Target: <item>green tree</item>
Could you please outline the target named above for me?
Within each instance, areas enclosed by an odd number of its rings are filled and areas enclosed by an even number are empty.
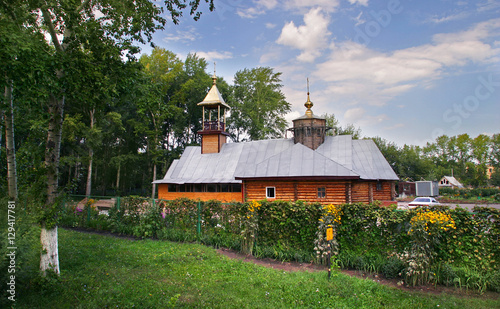
[[[336,118],[334,114],[326,114],[322,116],[325,117],[327,127],[331,127],[332,129],[328,131],[327,130],[327,135],[331,136],[336,135],[351,135],[353,139],[361,139],[362,137],[362,131],[359,127],[357,128],[352,124],[348,124],[344,126],[341,126],[339,121]]]
[[[174,128],[175,136],[175,148],[183,149],[186,145],[199,143],[200,138],[197,132],[202,129],[201,123],[202,115],[202,109],[197,104],[202,101],[205,96],[212,85],[211,75],[206,73],[207,63],[205,59],[199,57],[195,54],[188,54],[184,63],[184,68],[179,77],[180,86],[175,93],[173,100],[177,106],[181,108],[183,112],[175,122]],[[226,97],[228,86],[226,82],[220,77],[217,82],[217,86],[220,91],[225,90],[226,93],[222,92],[222,96]]]
[[[275,73],[272,68],[266,67],[259,67],[252,69],[246,69],[238,71],[235,75],[233,92],[230,99],[231,113],[229,120],[229,131],[233,139],[237,142],[247,140],[257,140],[282,137],[288,124],[283,116],[291,110],[291,105],[285,99],[285,97],[281,90],[282,86],[280,77],[282,73]]]
[[[375,142],[375,143],[389,164],[391,165],[392,169],[396,171],[399,165],[401,157],[400,156],[400,151],[398,146],[394,143],[386,140],[380,137],[375,137],[371,139]]]
[[[499,133],[492,135],[491,142],[491,150],[490,163],[491,165],[496,167],[497,169],[500,168],[500,133]]]
[[[492,141],[490,137],[484,134],[480,134],[475,138],[471,140],[472,154],[472,159],[476,161],[477,164],[486,165],[490,160],[490,149],[492,145]]]
[[[49,33],[52,46],[52,60],[47,68],[55,78],[56,82],[48,89],[49,96],[46,107],[48,117],[45,159],[46,197],[41,212],[41,237],[42,249],[40,267],[43,273],[49,270],[59,273],[56,215],[57,207],[60,154],[64,108],[67,95],[66,91],[72,83],[81,81],[68,67],[81,56],[81,50],[90,49],[85,46],[93,46],[94,50],[102,46],[104,50],[113,49],[125,54],[131,59],[138,50],[133,44],[137,42],[144,43],[151,40],[154,32],[164,27],[166,20],[162,15],[164,9],[147,0],[123,1],[114,0],[108,1],[39,1],[14,0],[0,3],[0,12],[11,17],[14,24],[21,25],[30,33],[36,33],[41,38],[40,42],[44,42],[43,35],[45,31]],[[166,0],[164,4],[169,12],[174,23],[178,22],[182,12],[188,5],[176,0]],[[195,19],[199,18],[198,6],[201,0],[194,0],[189,3],[190,13]],[[205,0],[213,10],[213,0]],[[20,9],[28,14],[19,14]],[[100,55],[104,58],[109,56],[104,53]]]
[[[490,183],[493,187],[494,186],[500,187],[500,171],[497,167],[492,174],[491,176]]]
[[[431,160],[424,156],[424,153],[422,148],[418,146],[404,145],[400,150],[398,163],[397,163],[395,171],[398,176],[402,179],[417,181],[424,180],[438,180],[436,179],[430,179],[432,176],[432,167],[433,165]]]
[[[158,47],[154,48],[151,55],[141,55],[140,62],[144,67],[146,79],[150,82],[144,85],[146,86],[143,98],[138,103],[138,113],[142,120],[137,123],[137,133],[146,135],[146,148],[152,163],[152,181],[156,180],[157,174],[157,168],[165,148],[168,148],[171,140],[172,128],[175,119],[182,116],[182,109],[173,102],[172,98],[178,85],[178,77],[181,73],[183,68],[183,64],[173,52]],[[154,199],[156,192],[156,185],[152,184],[152,196]]]

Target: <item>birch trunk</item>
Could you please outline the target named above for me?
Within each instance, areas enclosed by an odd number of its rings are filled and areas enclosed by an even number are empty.
[[[47,180],[47,197],[45,205],[46,208],[54,207],[58,193],[58,178],[59,170],[60,148],[62,132],[64,101],[64,97],[60,98],[51,95],[49,99],[48,110],[50,116],[49,120],[48,131],[45,155],[45,161]],[[40,264],[40,270],[44,276],[49,269],[59,275],[58,243],[56,222],[51,222],[45,221],[41,223],[41,240],[42,250]]]
[[[157,168],[157,164],[155,163],[154,162],[153,169],[153,181],[157,180],[156,179]],[[155,197],[156,189],[156,185],[154,182],[152,185],[152,196],[153,200]]]
[[[42,228],[40,238],[43,250],[42,253],[42,258],[40,262],[40,268],[45,275],[47,270],[53,270],[56,274],[60,274],[58,253],[58,230],[56,225],[55,227],[50,229]],[[46,254],[44,259],[44,251]]]
[[[117,172],[116,185],[116,191],[118,192],[119,190],[120,180],[121,164],[120,165],[119,163]]]
[[[91,193],[92,179],[92,175],[93,153],[92,145],[90,143],[89,145],[89,161],[87,178],[86,189],[86,196],[90,198]],[[95,120],[95,110],[91,110],[90,113],[90,131],[92,132],[94,126]]]
[[[17,200],[17,179],[16,156],[14,138],[14,113],[12,91],[12,82],[7,80],[7,84],[5,87],[5,101],[7,106],[5,114],[5,138],[6,146],[7,168],[8,191],[9,199],[12,200]]]

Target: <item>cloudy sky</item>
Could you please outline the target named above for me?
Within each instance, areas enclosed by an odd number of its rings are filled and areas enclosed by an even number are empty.
[[[232,83],[235,72],[247,68],[269,66],[282,73],[283,91],[293,110],[286,118],[293,119],[305,113],[306,89],[306,77],[309,81],[314,114],[335,114],[342,124],[353,124],[361,129],[364,136],[378,136],[400,144],[424,145],[442,134],[451,136],[466,133],[474,137],[480,134],[500,133],[500,0],[455,1],[447,0],[255,0],[215,0],[216,11],[208,12],[206,5],[201,7],[204,15],[196,22],[184,17],[179,25],[168,24],[166,30],[155,35],[154,44],[175,52],[183,60],[188,53],[195,53],[212,63],[216,61],[217,75]],[[150,53],[150,48],[144,47],[143,52]]]

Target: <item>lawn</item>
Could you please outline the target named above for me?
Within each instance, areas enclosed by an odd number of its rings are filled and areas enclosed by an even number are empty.
[[[148,240],[133,240],[59,229],[59,249],[61,268],[61,279],[20,287],[16,308],[500,308],[500,300],[482,297],[458,297],[444,294],[436,295],[404,291],[384,286],[371,280],[359,279],[335,272],[329,282],[325,272],[286,272],[227,258],[211,248],[200,245]]]

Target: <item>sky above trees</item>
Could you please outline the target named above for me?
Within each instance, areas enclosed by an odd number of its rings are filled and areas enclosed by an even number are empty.
[[[282,73],[283,92],[293,108],[287,117],[289,121],[303,114],[306,97],[306,77],[310,79],[311,99],[314,103],[313,111],[317,114],[335,114],[341,123],[350,123],[362,128],[366,136],[379,136],[400,144],[424,145],[443,134],[452,136],[467,133],[473,136],[496,133],[500,119],[500,13],[500,0],[457,1],[359,0],[314,1],[270,0],[243,1],[239,0],[220,0],[215,3],[216,10],[211,13],[201,4],[200,9],[205,12],[198,22],[187,20],[176,26],[169,22],[165,30],[155,33],[153,37],[155,44],[172,51],[184,59],[188,53],[194,53],[210,62],[217,61],[217,74],[231,84],[237,71],[260,66],[271,67]],[[142,52],[151,53],[150,46],[142,46]]]

